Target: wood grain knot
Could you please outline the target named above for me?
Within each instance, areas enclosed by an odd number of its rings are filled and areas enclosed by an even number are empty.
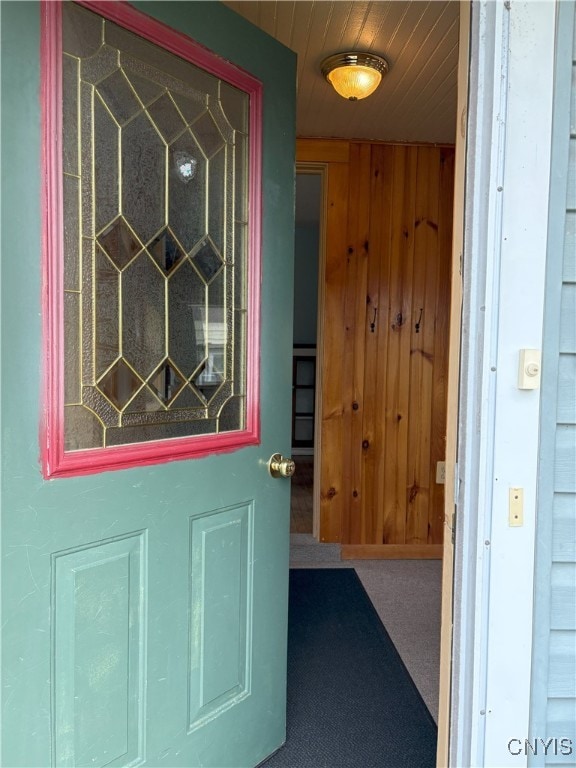
[[[438,224],[435,222],[429,219],[424,218],[420,218],[416,220],[415,225],[416,228],[420,226],[423,223],[432,228],[433,230],[438,231]]]
[[[415,354],[419,354],[426,360],[432,364],[434,360],[433,354],[424,350],[420,348],[413,348],[409,351],[411,355]]]
[[[418,485],[415,481],[413,485],[410,489],[409,498],[409,502],[411,505],[414,501],[420,490]]]
[[[362,443],[362,447],[365,451],[366,450],[370,447],[370,444],[368,440],[366,438]]]

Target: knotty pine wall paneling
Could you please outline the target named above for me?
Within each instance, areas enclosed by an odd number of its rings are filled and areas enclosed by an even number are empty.
[[[370,210],[369,182],[370,178],[371,148],[369,144],[352,143],[350,149],[350,177],[347,240],[346,300],[345,305],[343,357],[345,361],[347,400],[343,405],[345,434],[344,473],[347,502],[342,523],[342,542],[356,539],[361,536],[366,520],[359,491],[362,481],[361,465],[358,459],[358,450],[364,440],[362,418],[364,399],[365,351],[363,318],[366,314],[366,288],[369,262]],[[350,286],[356,286],[356,291],[350,290]]]
[[[329,164],[328,200],[322,329],[322,397],[320,469],[320,540],[342,542],[342,557],[440,557],[443,522],[443,486],[436,483],[436,462],[444,460],[452,218],[453,148],[350,141],[348,161]],[[314,156],[314,141],[306,141],[307,158]]]

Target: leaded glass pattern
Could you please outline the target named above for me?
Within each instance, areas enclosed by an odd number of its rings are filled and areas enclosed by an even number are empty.
[[[246,278],[249,94],[85,8],[66,1],[63,5],[63,140],[64,238],[65,450],[72,451],[242,430],[246,420]]]

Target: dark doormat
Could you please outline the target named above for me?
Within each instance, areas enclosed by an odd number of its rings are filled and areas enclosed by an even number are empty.
[[[292,569],[290,575],[287,735],[286,744],[262,765],[268,768],[434,768],[435,762],[437,727],[354,570],[334,569]]]

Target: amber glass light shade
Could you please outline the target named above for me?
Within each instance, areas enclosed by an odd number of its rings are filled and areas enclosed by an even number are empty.
[[[325,77],[332,85],[338,94],[347,99],[353,101],[363,99],[374,93],[381,81],[383,76],[388,70],[388,64],[383,58],[372,54],[347,52],[329,57],[322,62],[322,72]]]

